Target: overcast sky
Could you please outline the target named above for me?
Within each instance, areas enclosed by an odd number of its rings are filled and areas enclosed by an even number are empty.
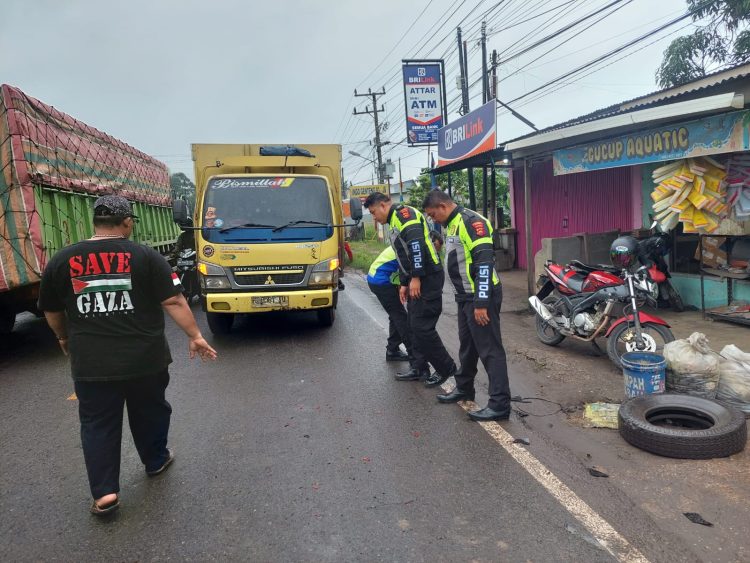
[[[98,0],[4,0],[0,25],[0,82],[20,87],[23,91],[164,161],[173,172],[182,171],[192,178],[191,142],[344,143],[346,178],[360,184],[371,182],[372,165],[347,153],[351,150],[372,158],[373,124],[368,116],[351,117],[353,106],[364,107],[364,98],[353,98],[353,89],[387,88],[384,139],[395,143],[383,150],[394,162],[401,156],[404,179],[415,176],[428,161],[426,150],[394,145],[405,138],[405,121],[399,71],[401,58],[446,58],[450,118],[456,118],[456,68],[455,27],[461,20],[470,51],[470,73],[473,77],[481,64],[477,44],[481,15],[487,13],[490,51],[497,48],[501,60],[567,24],[612,2],[608,0],[433,0],[327,1],[277,0],[270,2],[231,0],[129,0],[123,3]],[[685,12],[685,0],[624,0],[596,17],[500,67],[499,99],[510,101]],[[611,65],[542,97],[530,96],[518,101],[513,107],[541,128],[656,89],[654,74],[666,46],[689,19],[604,62]],[[503,141],[528,133],[531,129],[503,111],[498,111],[498,140]],[[618,7],[618,11],[587,30],[583,28]],[[480,87],[473,86],[472,95],[481,96]],[[482,102],[474,97],[472,110]]]

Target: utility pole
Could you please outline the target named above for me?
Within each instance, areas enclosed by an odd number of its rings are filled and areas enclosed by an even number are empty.
[[[476,198],[473,168],[468,168],[467,173],[468,177],[469,203],[469,208],[476,211]],[[469,76],[468,66],[467,47],[466,41],[463,41],[463,45],[459,44],[459,59],[463,59],[464,78]],[[462,97],[464,101],[464,109],[465,113],[469,113],[470,109],[469,101],[468,84],[467,80],[465,79],[462,85]]]
[[[398,162],[399,178],[399,182],[400,202],[403,202],[403,184],[402,175],[401,164],[401,160],[400,156]]]
[[[481,28],[481,42],[482,64],[482,96],[483,104],[488,103],[489,84],[489,80],[487,64],[486,33],[486,21],[482,21]],[[488,186],[487,167],[482,165],[482,180],[483,216],[488,218]]]
[[[491,211],[493,227],[497,229],[502,227],[502,221],[498,216],[496,180],[496,168],[493,158],[493,163],[491,173],[491,199],[492,203],[491,207]],[[493,49],[491,61],[492,76],[491,89],[491,99],[497,100],[497,89],[498,85],[497,78],[497,51]]]
[[[354,93],[355,97],[372,97],[373,110],[370,110],[369,106],[365,106],[365,111],[359,111],[355,108],[353,112],[354,115],[370,114],[373,115],[375,128],[375,137],[374,141],[377,155],[377,168],[378,183],[381,184],[384,182],[383,171],[382,153],[381,148],[383,144],[380,140],[380,127],[378,114],[385,111],[383,105],[378,110],[377,103],[377,98],[386,94],[384,86],[380,92],[372,92],[370,88],[367,93],[358,94],[355,88]]]
[[[459,58],[460,79],[461,95],[461,101],[462,99],[461,107],[459,112],[462,116],[469,112],[468,105],[468,93],[466,72],[463,51],[462,32],[460,26],[457,29],[457,39]]]

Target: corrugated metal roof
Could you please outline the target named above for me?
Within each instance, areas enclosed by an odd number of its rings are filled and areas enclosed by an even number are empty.
[[[501,145],[533,137],[543,133],[630,112],[651,106],[655,106],[668,100],[672,101],[683,96],[717,87],[727,83],[744,79],[750,77],[750,62],[712,73],[694,81],[678,86],[660,90],[612,105],[558,124],[507,141]]]

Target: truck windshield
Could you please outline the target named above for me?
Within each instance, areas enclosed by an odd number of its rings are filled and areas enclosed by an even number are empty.
[[[202,227],[210,227],[203,230],[204,238],[213,242],[291,240],[324,240],[332,235],[332,218],[331,205],[327,184],[319,178],[283,177],[249,177],[215,178],[209,181],[203,209]]]

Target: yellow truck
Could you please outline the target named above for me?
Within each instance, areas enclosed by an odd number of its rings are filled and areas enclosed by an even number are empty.
[[[344,288],[340,281],[344,246],[344,227],[341,191],[341,146],[325,144],[284,145],[238,144],[192,144],[196,184],[196,203],[193,218],[202,304],[211,331],[216,334],[229,333],[236,315],[288,310],[315,311],[321,326],[331,326],[334,322],[339,290]],[[173,212],[175,221],[184,225],[189,218],[185,201],[175,201]],[[361,205],[357,199],[352,213],[354,220],[361,218]]]

